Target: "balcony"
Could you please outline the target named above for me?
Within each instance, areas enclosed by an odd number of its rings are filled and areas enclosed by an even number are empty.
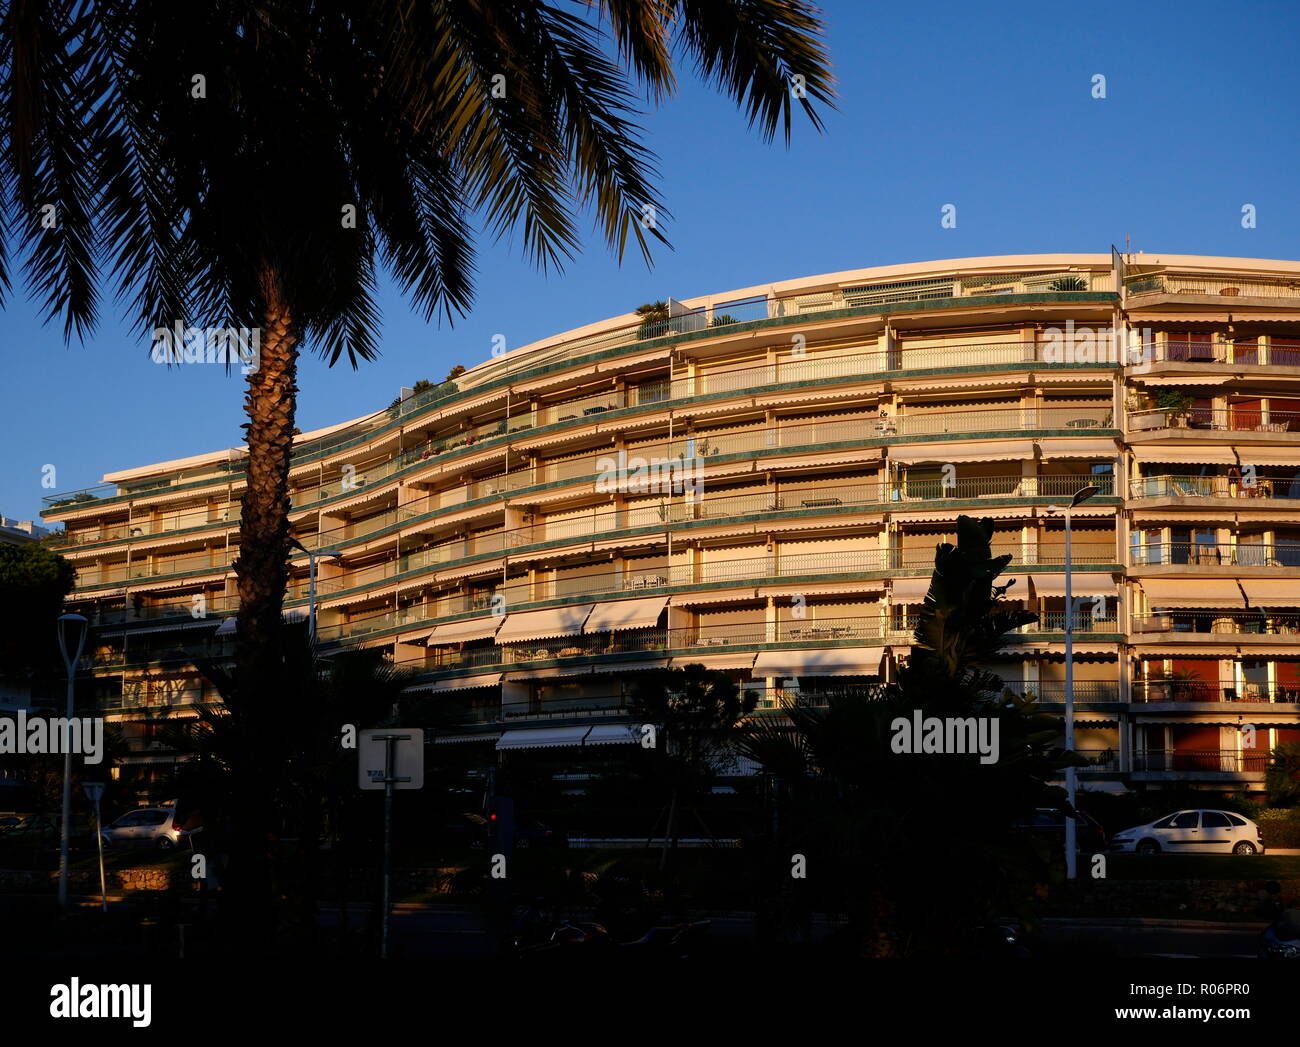
[[[1269,762],[1269,753],[1265,750],[1253,750],[1242,752],[1231,750],[1147,750],[1134,753],[1132,770],[1135,775],[1149,776],[1153,780],[1164,778],[1262,778]]]
[[[1048,705],[1063,705],[1065,701],[1065,684],[1061,682],[1043,682],[1027,683],[1016,681],[1004,681],[1004,686],[1016,694],[1026,697],[1031,697],[1041,704]],[[1119,684],[1114,681],[1075,681],[1073,686],[1075,703],[1084,704],[1100,704],[1119,702]]]
[[[1288,503],[1300,501],[1300,480],[1295,477],[1255,477],[1251,483],[1240,478],[1224,476],[1159,475],[1137,478],[1130,481],[1130,498],[1172,501],[1187,500],[1205,501],[1209,500],[1240,501],[1275,500]]]
[[[1174,433],[1193,439],[1203,439],[1206,431],[1245,434],[1267,434],[1262,438],[1251,442],[1265,442],[1282,436],[1287,443],[1291,437],[1300,436],[1300,412],[1262,410],[1259,406],[1246,409],[1190,408],[1186,414],[1179,414],[1171,410],[1155,408],[1133,408],[1128,413],[1129,428],[1135,432]]]
[[[1300,542],[1261,543],[1253,544],[1224,544],[1193,542],[1167,542],[1134,545],[1131,550],[1131,568],[1138,569],[1144,567],[1177,565],[1182,566],[1222,568],[1289,568],[1300,567]]]
[[[1190,364],[1221,365],[1226,368],[1259,368],[1300,367],[1300,343],[1288,341],[1271,341],[1263,345],[1256,340],[1231,342],[1227,341],[1184,341],[1173,340],[1146,343],[1142,346],[1143,364]]]
[[[1114,497],[1114,480],[1112,476],[1069,474],[1031,477],[1013,476],[955,477],[948,481],[938,478],[907,478],[892,491],[894,501],[934,501],[995,498],[1019,499],[1042,498],[1070,498],[1082,488],[1089,485],[1098,486],[1098,497]]]
[[[1132,686],[1132,701],[1136,703],[1179,706],[1181,712],[1187,706],[1224,703],[1248,705],[1286,704],[1293,705],[1300,702],[1300,684],[1291,685],[1259,683],[1243,683],[1233,680],[1209,680],[1170,678],[1166,679],[1134,680]]]
[[[1299,643],[1294,637],[1300,636],[1300,614],[1260,615],[1248,618],[1238,612],[1221,612],[1161,611],[1153,614],[1132,616],[1132,629],[1135,642],[1147,641],[1162,642],[1188,640],[1218,643],[1292,645]],[[1296,600],[1300,604],[1300,591]]]
[[[1086,765],[1078,768],[1078,773],[1082,775],[1113,775],[1121,773],[1119,753],[1112,749],[1081,748],[1073,751],[1088,761]]]
[[[1209,276],[1173,273],[1155,273],[1132,276],[1125,282],[1128,295],[1135,297],[1164,294],[1183,296],[1195,300],[1196,297],[1226,299],[1225,305],[1231,305],[1231,300],[1239,297],[1269,299],[1300,299],[1300,282],[1292,278],[1273,278],[1250,275]]]
[[[1078,634],[1115,634],[1120,631],[1118,621],[1115,617],[1093,615],[1084,611],[1076,610],[1073,619],[1073,633]],[[1023,633],[1064,632],[1066,623],[1066,612],[1050,612],[1039,612],[1038,621],[1016,628],[1014,632]]]

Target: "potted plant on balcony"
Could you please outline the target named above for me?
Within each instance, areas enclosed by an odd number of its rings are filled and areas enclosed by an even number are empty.
[[[1158,408],[1153,400],[1148,396],[1130,396],[1126,402],[1125,406],[1128,413],[1129,429],[1134,430],[1143,430],[1164,428],[1167,423],[1166,418],[1166,413]]]
[[[1082,277],[1076,276],[1065,276],[1054,279],[1049,285],[1049,290],[1056,292],[1076,292],[1088,290],[1086,281]]]
[[[667,332],[668,322],[670,318],[669,308],[666,302],[661,300],[651,303],[642,304],[634,312],[642,321],[637,332],[637,340],[642,340],[657,337]]]
[[[1189,424],[1189,419],[1194,402],[1194,397],[1186,390],[1170,388],[1157,391],[1153,397],[1154,406],[1165,413],[1168,425],[1186,428]]]

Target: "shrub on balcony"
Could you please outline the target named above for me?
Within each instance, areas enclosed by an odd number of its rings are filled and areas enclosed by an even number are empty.
[[[642,321],[637,332],[637,339],[642,340],[659,336],[667,332],[670,317],[669,308],[666,302],[661,300],[651,303],[642,304],[634,312]]]
[[[1181,389],[1163,389],[1156,392],[1152,398],[1152,402],[1155,408],[1166,412],[1171,422],[1177,423],[1187,418],[1190,414],[1195,400],[1191,393]]]
[[[1059,292],[1066,292],[1085,291],[1088,289],[1086,281],[1083,278],[1074,276],[1056,278],[1049,285],[1049,290]]]

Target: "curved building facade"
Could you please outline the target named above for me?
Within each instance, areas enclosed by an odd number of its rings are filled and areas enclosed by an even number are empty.
[[[1040,619],[1013,637],[992,667],[1013,688],[1059,709],[1064,699],[1065,533],[1061,507],[1087,485],[1098,492],[1073,511],[1074,667],[1078,746],[1092,761],[1081,777],[1099,787],[1159,787],[1161,782],[1259,791],[1269,749],[1300,734],[1300,262],[1114,254],[992,257],[864,269],[671,302],[666,321],[624,315],[506,353],[382,412],[298,438],[291,471],[293,535],[319,557],[316,608],[320,647],[375,646],[418,673],[412,689],[438,694],[461,726],[443,740],[505,749],[626,743],[621,719],[634,675],[649,667],[701,663],[733,673],[767,714],[891,675],[905,656],[938,543],[952,538],[959,513],[995,520],[994,549],[1011,554],[1012,597]],[[59,548],[78,568],[72,607],[92,616],[96,636],[84,668],[99,706],[127,725],[141,773],[174,757],[150,747],[157,714],[215,700],[186,655],[224,653],[234,602],[242,449],[110,473],[101,487],[49,498],[45,518],[65,525]],[[308,556],[297,557],[288,598],[289,613],[308,613]]]

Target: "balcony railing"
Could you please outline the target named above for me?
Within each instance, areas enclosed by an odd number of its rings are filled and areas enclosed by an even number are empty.
[[[1208,276],[1172,273],[1135,275],[1127,280],[1126,285],[1129,295],[1157,293],[1211,295],[1229,298],[1237,297],[1300,298],[1300,280],[1282,277],[1276,278],[1252,276]]]
[[[818,484],[815,488],[779,486],[761,491],[634,505],[620,511],[599,512],[560,519],[544,518],[536,524],[476,537],[469,545],[460,537],[410,555],[405,570],[479,554],[516,551],[531,545],[606,535],[619,530],[698,520],[740,520],[757,513],[791,513],[857,506],[883,508],[894,502],[986,498],[1066,498],[1091,482],[1101,488],[1101,496],[1113,495],[1112,477],[1068,474],[1025,478],[1016,476],[962,477],[947,485],[940,479],[910,479],[899,485],[876,481]],[[338,548],[345,543],[429,514],[424,509],[404,508],[301,538],[311,549]],[[328,591],[351,586],[333,584]]]
[[[1223,544],[1192,542],[1141,543],[1132,547],[1132,566],[1164,566],[1169,565],[1259,567],[1300,567],[1300,543],[1293,542],[1246,544]]]
[[[1130,496],[1134,498],[1196,498],[1300,500],[1300,477],[1255,477],[1249,481],[1244,478],[1221,476],[1160,475],[1137,478],[1130,481]]]
[[[466,609],[489,610],[492,597],[498,597],[506,609],[549,600],[588,597],[672,588],[776,578],[881,572],[927,573],[934,568],[934,544],[925,549],[907,550],[871,549],[822,553],[801,553],[691,564],[676,564],[622,571],[614,570],[572,579],[543,579],[532,583],[523,580],[510,584],[498,584],[478,596],[479,606],[466,608],[463,595],[437,602],[438,615],[456,614]],[[1065,564],[1063,547],[1031,549],[993,547],[994,554],[1013,553],[1019,565],[1059,566]],[[1112,543],[1074,543],[1071,561],[1077,565],[1115,564],[1115,551]],[[343,636],[388,629],[388,611],[348,621]],[[318,635],[323,639],[339,638],[341,627],[338,623],[319,626]],[[1080,613],[1079,628],[1112,633],[1113,627],[1090,629],[1098,621]]]
[[[1119,753],[1112,749],[1081,748],[1073,750],[1079,755],[1083,757],[1088,761],[1087,765],[1078,768],[1078,772],[1082,774],[1113,774],[1121,771]]]
[[[1044,682],[1028,683],[1017,681],[1004,681],[1004,686],[1014,693],[1024,696],[1031,696],[1037,701],[1044,704],[1063,704],[1065,700],[1065,684],[1061,682]],[[1075,701],[1081,703],[1110,703],[1119,701],[1118,683],[1114,681],[1076,681],[1073,686]]]
[[[1112,634],[1120,631],[1116,617],[1099,616],[1083,611],[1076,610],[1073,619],[1073,632],[1078,633],[1103,633]],[[1066,612],[1039,612],[1039,621],[1017,628],[1016,632],[1063,632],[1066,624]]]
[[[1284,341],[1273,341],[1263,344],[1256,340],[1231,342],[1193,341],[1172,340],[1144,344],[1143,349],[1145,359],[1151,362],[1200,363],[1229,364],[1252,367],[1285,366],[1300,366],[1300,343]]]
[[[1138,634],[1176,635],[1181,634],[1210,634],[1227,636],[1276,635],[1292,637],[1300,634],[1300,614],[1272,615],[1247,618],[1222,612],[1161,611],[1153,614],[1133,616],[1133,633]],[[1300,606],[1300,591],[1296,602]]]
[[[1300,412],[1266,410],[1257,406],[1246,409],[1238,408],[1222,409],[1192,408],[1184,414],[1162,408],[1136,408],[1129,411],[1130,430],[1177,429],[1195,429],[1221,431],[1275,433],[1300,433]]]
[[[580,420],[629,407],[749,389],[770,389],[773,385],[843,378],[866,378],[894,372],[950,369],[954,367],[1057,363],[1060,345],[1048,342],[995,342],[971,345],[908,347],[818,358],[816,354],[780,362],[665,381],[667,395],[615,390],[512,415],[474,426],[436,431],[421,445],[343,481],[293,494],[295,509],[328,498],[361,490],[412,464],[478,443],[561,422]],[[107,485],[49,496],[43,500],[48,509],[170,488],[201,487],[243,477],[243,462],[234,462],[214,472],[211,479],[166,476],[130,488]],[[294,448],[294,461],[335,452],[365,441],[333,433],[319,442]],[[434,401],[413,397],[403,403],[400,413],[404,416]],[[366,437],[374,435],[377,415],[360,423]],[[460,394],[443,392],[437,398],[450,399]]]
[[[1269,765],[1269,753],[1265,750],[1253,750],[1242,752],[1231,750],[1189,750],[1155,751],[1150,750],[1134,753],[1133,770],[1137,772],[1259,773],[1263,773]]]
[[[1300,683],[1294,684],[1240,683],[1233,680],[1224,681],[1191,679],[1145,680],[1140,678],[1132,683],[1132,701],[1144,703],[1300,703]]]

